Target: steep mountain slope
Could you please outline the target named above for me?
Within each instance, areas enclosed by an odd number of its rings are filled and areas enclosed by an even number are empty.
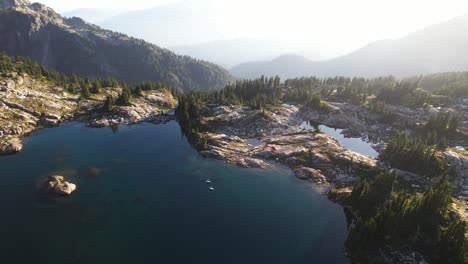
[[[0,23],[0,51],[15,55],[27,56],[46,66],[54,68],[65,73],[92,77],[111,76],[118,79],[132,82],[134,81],[149,80],[157,82],[164,82],[171,86],[188,90],[197,88],[202,89],[210,89],[223,87],[232,79],[231,75],[219,66],[210,63],[192,59],[186,56],[178,56],[172,52],[141,40],[135,39],[122,34],[104,30],[94,25],[89,24],[78,18],[63,18],[51,9],[38,3],[32,4],[25,0],[1,0]]]
[[[245,63],[232,68],[231,72],[238,77],[250,78],[262,75],[288,77],[294,77],[314,75],[321,76],[332,76],[337,75],[373,77],[392,74],[399,77],[440,72],[468,70],[468,54],[466,50],[468,43],[468,15],[454,19],[442,24],[434,25],[400,39],[378,41],[348,55],[325,61],[316,62],[312,61],[304,61],[304,58],[296,58],[296,60],[260,62]]]

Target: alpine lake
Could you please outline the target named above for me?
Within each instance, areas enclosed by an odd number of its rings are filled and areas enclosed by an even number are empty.
[[[221,161],[202,158],[184,137],[177,122],[173,121],[164,125],[142,124],[109,128],[89,128],[81,123],[73,122],[35,132],[25,139],[23,152],[15,155],[0,157],[0,201],[2,212],[0,219],[0,255],[3,263],[201,263],[206,264],[233,263],[276,263],[280,264],[313,263],[350,263],[343,251],[348,229],[343,209],[315,191],[308,182],[297,179],[289,169],[278,164],[267,170],[238,168]],[[43,191],[43,183],[50,175],[63,175],[66,180],[77,184],[78,190],[68,197],[56,196]]]

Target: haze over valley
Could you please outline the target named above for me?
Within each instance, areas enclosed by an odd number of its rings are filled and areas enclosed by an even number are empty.
[[[461,0],[442,7],[436,2],[413,1],[407,4],[405,9],[399,9],[397,3],[375,6],[366,1],[358,1],[351,4],[336,0],[326,3],[316,4],[295,0],[288,5],[266,1],[256,1],[251,4],[241,1],[185,0],[181,1],[168,1],[150,4],[142,1],[138,8],[125,11],[114,9],[115,15],[102,16],[113,11],[95,7],[93,16],[84,10],[70,10],[62,13],[67,16],[82,14],[104,28],[122,32],[172,50],[179,54],[186,55],[216,63],[228,69],[238,77],[254,78],[262,74],[269,76],[279,74],[283,77],[297,77],[311,75],[325,76],[342,75],[351,76],[358,75],[367,76],[390,75],[404,76],[442,71],[462,70],[466,67],[462,48],[466,41],[466,34],[459,27],[466,28],[466,18],[455,18],[464,14]],[[317,8],[326,9],[341,5],[344,11],[349,4],[354,13],[345,13],[338,11],[318,13]],[[418,11],[420,6],[426,6],[425,13],[418,15],[419,19],[414,19],[414,13]],[[284,60],[281,56],[297,56],[294,60]],[[425,43],[424,50],[415,50],[421,42]],[[365,6],[374,8],[372,12],[366,12]],[[266,8],[264,12],[258,12],[262,7]],[[450,58],[442,61],[447,54]],[[310,61],[305,63],[300,57]],[[372,55],[379,54],[378,58]]]

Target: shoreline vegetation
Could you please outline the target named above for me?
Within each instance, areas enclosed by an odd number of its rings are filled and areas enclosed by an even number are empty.
[[[171,90],[163,83],[157,84],[147,81],[139,83],[130,83],[120,82],[111,78],[96,79],[82,78],[75,75],[69,76],[41,66],[29,59],[21,57],[13,57],[3,54],[0,58],[0,109],[2,114],[0,118],[0,154],[11,154],[22,150],[21,138],[38,129],[58,125],[62,122],[72,120],[84,122],[89,126],[98,127],[122,124],[132,124],[144,121],[159,123],[166,122],[174,118],[169,113],[177,105],[173,95],[178,93]]]
[[[21,138],[40,128],[59,125],[63,121],[72,120],[84,122],[89,126],[100,127],[143,122],[163,123],[176,118],[188,140],[204,157],[220,159],[232,164],[248,168],[269,168],[271,161],[286,165],[292,169],[299,178],[311,181],[317,189],[344,207],[350,217],[350,234],[345,246],[352,261],[358,263],[467,263],[467,251],[466,230],[468,191],[468,157],[466,150],[468,102],[466,91],[460,87],[468,84],[468,73],[433,75],[401,80],[390,77],[370,79],[341,77],[322,79],[311,77],[282,81],[278,77],[239,81],[217,91],[195,91],[184,93],[161,84],[146,82],[131,84],[107,78],[93,80],[76,76],[67,76],[41,66],[28,59],[4,55],[0,56],[0,145],[3,155],[21,151]],[[299,125],[304,121],[345,129],[343,133],[347,136],[369,138],[381,156],[375,159],[364,156],[346,149],[334,138],[317,130],[302,130]],[[444,88],[455,86],[454,90]]]
[[[345,247],[354,263],[466,263],[467,250],[465,212],[453,205],[459,202],[460,190],[452,190],[452,182],[464,172],[453,170],[454,166],[445,160],[447,149],[460,139],[465,143],[466,135],[458,129],[463,119],[458,113],[440,111],[442,106],[435,111],[429,103],[432,98],[430,93],[419,88],[419,82],[412,80],[399,81],[391,78],[369,80],[332,78],[325,80],[310,78],[280,82],[279,78],[261,78],[256,80],[240,81],[220,91],[191,92],[180,98],[176,114],[191,143],[205,156],[221,159],[240,166],[267,168],[265,160],[277,161],[292,168],[299,178],[311,180],[333,200],[342,205],[351,215],[351,231]],[[375,160],[353,153],[339,145],[334,139],[320,132],[301,131],[298,126],[304,119],[346,129],[358,125],[381,145],[379,158]],[[337,106],[362,115],[357,122]],[[393,112],[395,106],[409,109],[405,115]],[[260,142],[256,147],[245,142],[253,138]],[[373,134],[368,126],[375,126],[375,131],[385,133]],[[353,135],[365,136],[359,131],[349,131]],[[331,99],[339,104],[326,102],[322,98]]]

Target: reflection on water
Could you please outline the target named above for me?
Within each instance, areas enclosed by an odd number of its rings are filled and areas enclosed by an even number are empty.
[[[342,133],[343,129],[335,129],[324,125],[320,125],[306,121],[299,126],[304,129],[313,129],[318,130],[336,138],[340,143],[342,145],[346,148],[357,153],[373,158],[379,157],[379,153],[374,149],[370,143],[365,141],[360,138],[349,138],[345,137]]]

